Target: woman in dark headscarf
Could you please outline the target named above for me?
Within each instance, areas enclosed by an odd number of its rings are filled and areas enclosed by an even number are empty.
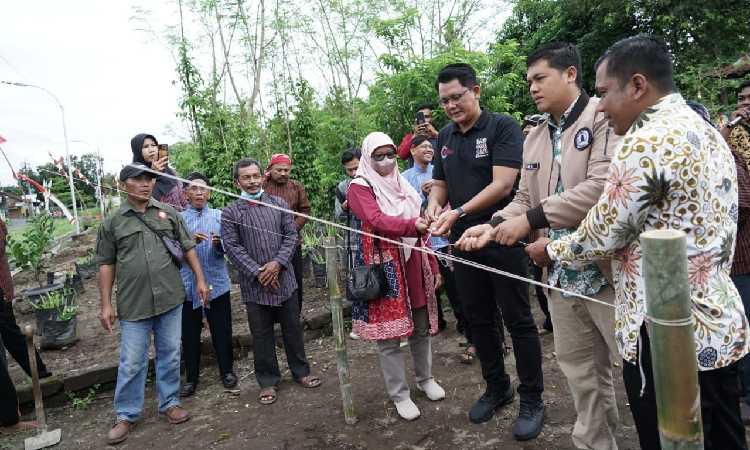
[[[131,149],[133,153],[133,161],[147,165],[152,169],[169,175],[176,176],[176,172],[172,168],[168,167],[168,157],[158,159],[158,142],[154,136],[149,134],[141,133],[131,139]],[[182,185],[179,181],[165,176],[158,176],[153,190],[152,197],[157,200],[170,205],[181,211],[187,206],[187,199],[183,192]]]

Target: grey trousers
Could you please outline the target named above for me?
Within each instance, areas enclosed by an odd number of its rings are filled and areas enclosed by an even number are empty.
[[[410,398],[410,393],[406,377],[404,355],[400,346],[400,338],[377,341],[379,357],[387,392],[392,401],[399,402]],[[413,360],[417,384],[419,384],[432,379],[431,366],[432,362],[431,351],[431,338],[429,334],[429,323],[427,307],[411,311],[414,324],[414,331],[408,340]]]

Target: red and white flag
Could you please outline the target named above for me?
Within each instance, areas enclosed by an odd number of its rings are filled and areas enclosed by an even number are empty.
[[[8,141],[1,135],[0,136],[0,144],[2,144]]]

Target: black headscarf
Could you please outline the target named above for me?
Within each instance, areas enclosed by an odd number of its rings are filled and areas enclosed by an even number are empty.
[[[146,162],[142,154],[143,144],[146,138],[150,138],[158,145],[157,139],[152,134],[141,133],[131,139],[131,148],[133,155],[132,161],[141,163],[150,167],[152,167],[150,163]],[[173,189],[177,183],[177,180],[162,176],[157,176],[156,183],[152,195],[154,199],[159,200]],[[170,175],[175,175],[175,172],[167,166],[163,172]]]

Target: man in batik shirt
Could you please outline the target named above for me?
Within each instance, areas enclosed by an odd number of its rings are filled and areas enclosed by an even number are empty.
[[[615,338],[624,361],[623,374],[626,391],[642,449],[660,449],[656,403],[648,335],[645,326],[645,283],[642,267],[640,233],[650,230],[678,229],[687,233],[687,254],[701,400],[701,414],[704,425],[706,449],[745,449],[745,431],[740,417],[736,362],[748,352],[748,325],[739,295],[729,277],[736,231],[737,192],[733,155],[719,133],[689,108],[674,86],[670,55],[663,42],[651,36],[639,35],[615,43],[598,62],[595,85],[602,98],[598,108],[607,114],[616,134],[625,136],[613,157],[602,196],[586,216],[576,232],[553,241],[542,238],[526,249],[537,264],[546,264],[551,260],[560,262],[564,267],[574,267],[592,260],[612,258],[616,305]]]
[[[734,155],[737,169],[739,206],[738,215],[737,238],[735,244],[735,250],[731,273],[732,278],[742,299],[746,316],[750,313],[750,212],[750,182],[747,178],[750,167],[750,79],[741,84],[737,91],[737,108],[730,116],[729,123],[721,129],[721,134],[726,140]],[[746,355],[739,363],[739,369],[741,385],[741,401],[740,405],[743,421],[746,425],[750,424],[750,355]],[[732,122],[739,117],[739,122]]]

